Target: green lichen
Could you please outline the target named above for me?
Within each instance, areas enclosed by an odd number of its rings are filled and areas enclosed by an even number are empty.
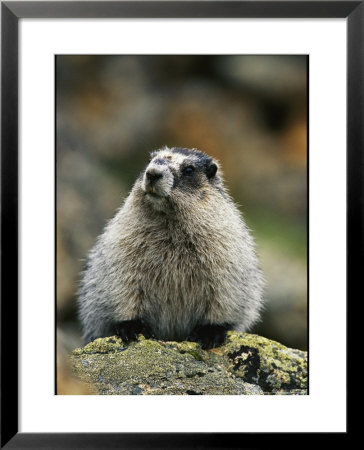
[[[197,360],[199,361],[203,361],[207,358],[204,358],[203,354],[204,352],[201,348],[201,347],[198,343],[189,341],[184,341],[180,342],[168,341],[166,342],[160,341],[162,345],[175,349],[182,354],[188,354],[192,356]]]
[[[119,337],[114,337],[100,338],[96,339],[88,344],[84,347],[75,349],[72,353],[75,355],[88,354],[107,354],[116,353],[125,350],[127,347]]]
[[[281,344],[259,336],[234,332],[229,332],[225,344],[218,348],[205,351],[197,342],[168,342],[146,339],[140,334],[138,341],[127,344],[117,337],[97,339],[83,348],[74,350],[71,357],[74,370],[81,379],[88,382],[101,394],[161,395],[162,394],[185,395],[246,394],[244,395],[279,394],[294,393],[298,395],[306,392],[307,382],[307,356],[304,352],[287,348]]]
[[[242,334],[234,332],[229,332],[227,342],[224,347],[225,352],[229,357],[231,361],[231,370],[238,376],[246,381],[259,384],[266,392],[275,392],[279,390],[307,389],[307,356],[306,352],[290,349],[279,343],[260,336],[248,334]]]

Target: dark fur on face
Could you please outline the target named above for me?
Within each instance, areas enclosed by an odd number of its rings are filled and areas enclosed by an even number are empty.
[[[152,166],[164,166],[157,171],[164,176],[160,178],[160,186],[162,187],[165,181],[163,177],[170,173],[173,177],[173,181],[172,188],[185,193],[195,195],[196,191],[202,188],[208,182],[217,188],[221,182],[220,178],[217,173],[218,169],[218,164],[208,155],[200,151],[176,147],[178,148],[164,149],[152,153],[150,161],[145,170],[145,174],[152,170],[156,171]],[[169,193],[169,186],[167,182],[164,193]]]

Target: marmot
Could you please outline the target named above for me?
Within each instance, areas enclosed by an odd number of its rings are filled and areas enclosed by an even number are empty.
[[[201,151],[182,148],[166,148],[151,153],[150,162],[137,179],[130,193],[114,217],[108,224],[91,251],[84,270],[79,295],[79,314],[84,330],[85,343],[99,337],[117,334],[125,341],[134,340],[139,333],[162,340],[197,340],[206,348],[222,345],[229,329],[244,331],[257,321],[262,304],[263,277],[259,268],[252,238],[237,208],[224,187],[218,162]]]

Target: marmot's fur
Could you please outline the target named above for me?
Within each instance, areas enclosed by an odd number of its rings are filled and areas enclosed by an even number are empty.
[[[118,334],[126,341],[136,339],[138,332],[163,340],[199,340],[204,348],[220,345],[224,340],[228,329],[244,331],[257,321],[262,304],[263,279],[257,263],[253,241],[239,212],[224,188],[217,162],[203,152],[180,148],[166,148],[152,153],[150,162],[138,178],[121,208],[107,226],[90,253],[83,276],[79,298],[79,314],[84,330],[84,337],[87,342],[95,338]]]

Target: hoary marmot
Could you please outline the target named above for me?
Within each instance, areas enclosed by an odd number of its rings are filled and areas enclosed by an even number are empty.
[[[91,251],[84,271],[79,294],[79,314],[83,327],[85,341],[116,334],[126,341],[135,340],[139,333],[162,340],[197,340],[206,348],[222,345],[229,329],[244,331],[257,321],[262,304],[263,277],[259,268],[252,238],[239,212],[224,187],[217,161],[200,151],[181,148],[166,148],[151,153],[150,162],[137,179],[130,193],[114,217],[108,224]]]

